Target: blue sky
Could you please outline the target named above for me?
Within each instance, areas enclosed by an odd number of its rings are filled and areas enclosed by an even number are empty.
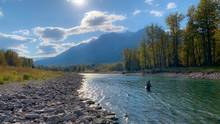
[[[82,43],[87,43],[98,37],[102,34],[110,32],[121,32],[130,31],[134,32],[139,30],[152,23],[155,23],[161,26],[166,30],[167,28],[165,21],[166,16],[174,12],[181,12],[185,15],[189,6],[198,4],[199,0],[0,0],[0,49],[12,49],[18,52],[20,56],[24,56],[37,59],[39,58],[56,56],[70,48]],[[183,28],[185,25],[186,19],[182,24]]]

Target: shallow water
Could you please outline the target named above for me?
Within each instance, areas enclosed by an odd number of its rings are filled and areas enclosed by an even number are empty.
[[[124,124],[146,124],[150,123],[155,124],[161,123],[163,124],[182,123],[180,124],[191,123],[196,124],[200,123],[205,124],[216,123],[220,123],[220,81],[199,80],[195,80],[182,78],[171,78],[160,76],[151,76],[147,77],[139,76],[128,76],[117,74],[83,74],[85,78],[81,90],[80,88],[80,93],[82,97],[92,99],[99,103],[106,109],[115,112],[119,118],[119,121]],[[145,83],[143,83],[148,80],[151,80],[152,86],[152,92],[148,92],[144,89]],[[128,114],[128,118],[123,118],[126,113]]]

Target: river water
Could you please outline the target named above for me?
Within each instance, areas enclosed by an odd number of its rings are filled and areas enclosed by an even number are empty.
[[[117,74],[81,74],[85,76],[84,77],[83,84],[80,90],[81,96],[85,98],[89,98],[99,103],[107,110],[115,112],[118,118],[120,123],[125,124],[166,124],[183,124],[187,123],[194,124],[210,124],[214,123],[220,124],[220,81],[200,80],[196,80],[177,77],[175,78],[160,76],[129,76]],[[151,92],[147,92],[144,87],[147,80],[151,80],[152,86]],[[123,117],[127,113],[128,118]]]

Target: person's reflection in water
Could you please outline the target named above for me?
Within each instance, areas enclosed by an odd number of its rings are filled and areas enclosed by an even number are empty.
[[[151,88],[152,86],[150,80],[146,82],[145,89],[149,92],[151,92]]]

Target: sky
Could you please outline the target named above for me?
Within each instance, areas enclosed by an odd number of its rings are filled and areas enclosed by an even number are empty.
[[[19,55],[36,59],[55,56],[73,47],[83,43],[88,43],[99,37],[100,35],[111,32],[115,32],[119,33],[128,31],[135,32],[153,23],[161,26],[164,30],[168,30],[165,20],[168,15],[175,12],[179,12],[183,14],[187,14],[187,9],[192,5],[198,5],[199,0],[0,0],[0,49],[11,49],[17,52]],[[184,29],[187,19],[187,17],[180,26]]]

